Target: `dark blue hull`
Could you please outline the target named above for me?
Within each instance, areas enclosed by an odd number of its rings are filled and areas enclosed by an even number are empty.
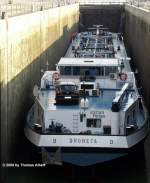
[[[73,164],[79,166],[88,166],[92,165],[109,161],[122,157],[127,155],[136,153],[140,151],[141,152],[143,152],[144,147],[143,145],[144,139],[143,141],[133,147],[129,149],[123,149],[105,148],[61,148],[61,158],[62,162],[67,162],[65,163]],[[53,156],[57,150],[56,148],[45,148],[45,149],[48,153],[49,158]]]

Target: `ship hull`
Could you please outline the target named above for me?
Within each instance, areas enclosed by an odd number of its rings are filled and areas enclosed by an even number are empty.
[[[46,135],[40,134],[36,132],[28,126],[26,124],[25,130],[25,134],[28,139],[29,140],[35,145],[42,148],[42,159],[43,163],[50,164],[56,164],[60,165],[64,162],[72,164],[79,166],[89,166],[91,165],[108,161],[125,156],[132,153],[134,154],[138,150],[142,150],[142,145],[148,133],[149,126],[148,121],[147,122],[143,127],[143,128],[133,134],[126,136],[87,136],[89,135],[84,136],[78,135],[76,139],[76,135]],[[63,142],[60,146],[60,138]],[[102,144],[99,142],[103,142],[103,146],[99,144]],[[110,144],[108,146],[107,140]],[[68,140],[68,145],[67,142],[67,138]]]
[[[61,161],[67,163],[79,166],[90,166],[96,164],[107,162],[119,158],[130,155],[134,155],[138,153],[140,153],[140,157],[144,150],[144,144],[145,138],[137,144],[131,148],[126,149],[110,148],[61,148]],[[57,150],[57,148],[52,148],[46,147],[45,150],[46,153],[49,158],[53,156]],[[57,163],[59,164],[57,160],[56,161],[56,165]]]

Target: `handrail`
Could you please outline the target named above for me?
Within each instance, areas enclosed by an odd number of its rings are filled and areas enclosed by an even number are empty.
[[[128,4],[131,5],[141,8],[145,9],[150,10],[150,0],[128,0]]]
[[[6,17],[10,17],[33,12],[46,10],[48,9],[57,7],[71,4],[78,3],[81,5],[79,6],[93,5],[103,5],[120,4],[127,4],[131,5],[145,9],[150,10],[150,0],[39,0],[37,3],[37,0],[30,0],[30,2],[26,2],[26,0],[10,0],[6,2],[5,0],[1,0],[0,5],[0,19],[4,19]],[[16,2],[21,2],[19,3],[15,3]],[[11,3],[12,1],[13,3]]]
[[[14,1],[14,3],[4,3],[4,1],[1,1],[0,4],[0,19],[3,19],[7,17],[17,16],[18,15],[30,13],[38,11],[42,11],[45,10],[62,6],[78,3],[78,0],[52,0],[45,2],[42,0],[39,2],[35,2],[31,0],[30,2],[27,2],[20,0],[20,3],[15,3],[15,0]],[[19,2],[18,0],[17,2]]]
[[[79,0],[79,2],[81,6],[83,5],[87,6],[85,5],[104,5],[119,4],[126,4],[133,5],[137,7],[139,7],[150,10],[150,0]]]
[[[127,0],[79,0],[80,5],[84,5],[93,4],[93,5],[95,4],[99,5],[97,4],[123,4],[127,3]]]

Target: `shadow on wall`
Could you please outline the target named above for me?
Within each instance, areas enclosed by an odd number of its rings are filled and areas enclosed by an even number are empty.
[[[108,5],[103,5],[91,6],[87,7],[83,5],[83,6],[80,7],[80,25],[79,30],[81,31],[88,30],[86,29],[93,26],[91,25],[99,24],[103,25],[105,27],[110,29],[110,31],[115,32],[120,32],[122,28],[120,27],[122,23],[122,14],[124,14],[124,6],[122,5],[112,5],[106,6]]]
[[[22,144],[24,137],[24,132],[23,130],[26,117],[30,107],[33,103],[33,97],[32,93],[34,85],[36,84],[40,87],[40,79],[42,75],[41,69],[46,69],[46,64],[48,60],[49,64],[49,69],[51,70],[55,69],[55,64],[59,61],[60,57],[64,55],[69,44],[70,38],[70,32],[77,30],[77,24],[73,24],[75,25],[69,30],[66,25],[63,29],[63,33],[59,40],[56,41],[41,54],[37,58],[32,61],[32,63],[25,68],[14,78],[5,86],[2,82],[1,85],[1,140],[1,158],[2,162],[10,162],[23,161],[19,158],[24,158],[30,149],[23,149],[24,145]]]

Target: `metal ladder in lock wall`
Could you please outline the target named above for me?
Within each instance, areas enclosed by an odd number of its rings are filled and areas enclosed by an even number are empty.
[[[78,129],[79,127],[79,115],[77,114],[73,114],[73,132],[76,133],[80,130]]]

